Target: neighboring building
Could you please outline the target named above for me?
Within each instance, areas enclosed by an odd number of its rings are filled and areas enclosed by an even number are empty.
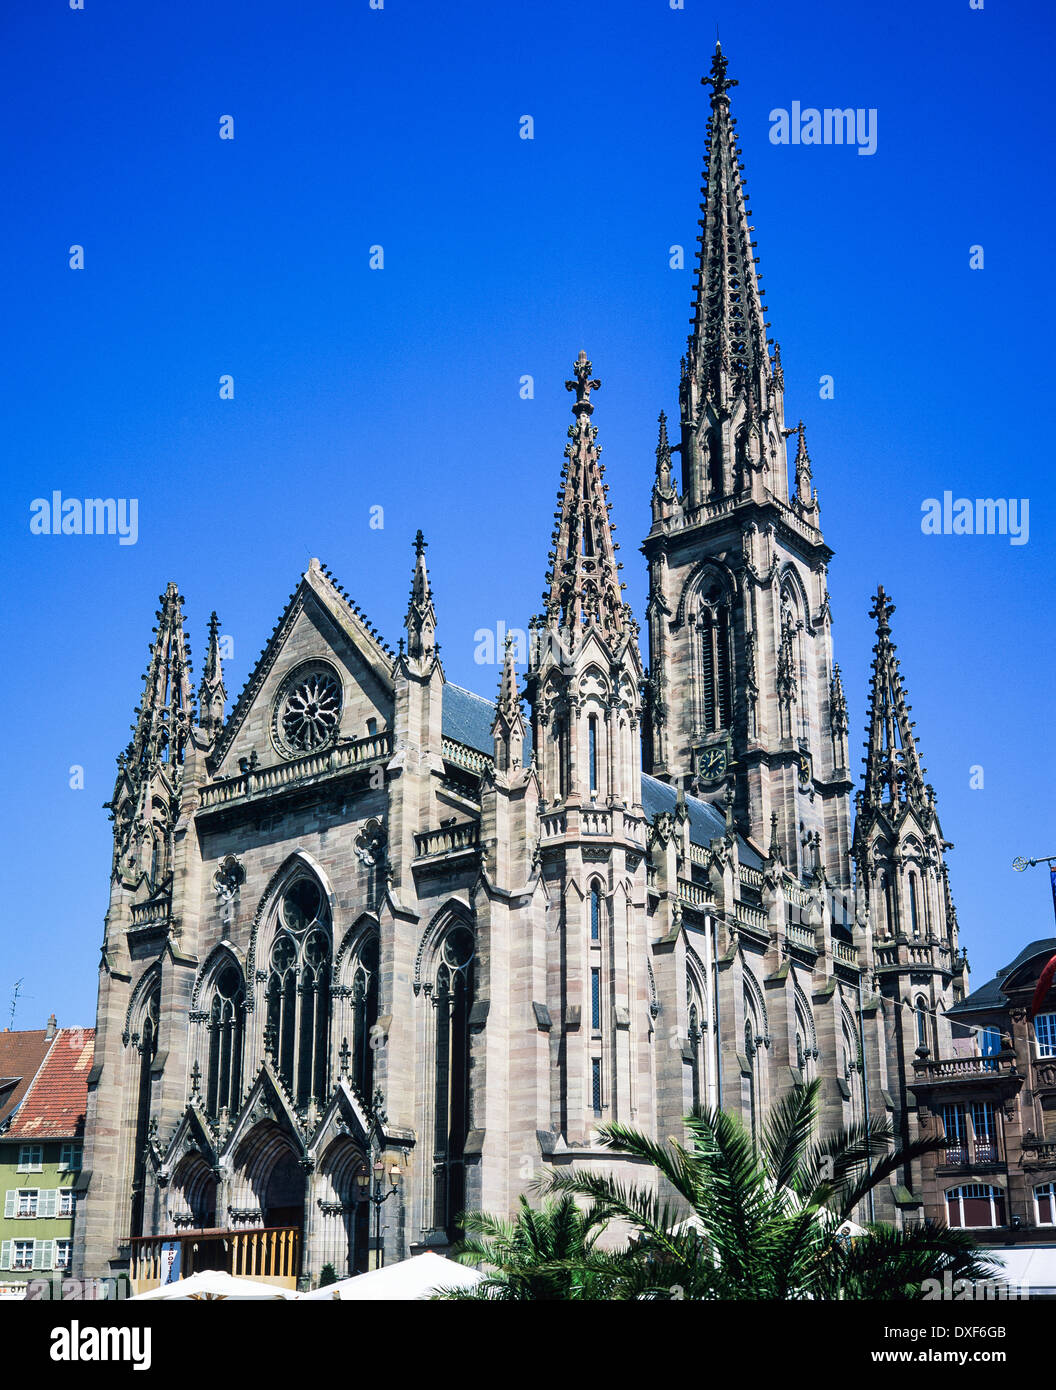
[[[525,713],[509,648],[495,703],[447,682],[435,640],[438,618],[419,532],[404,637],[394,652],[318,560],[308,565],[234,708],[228,711],[214,614],[196,706],[178,587],[165,590],[132,741],[120,758],[113,800],[114,843],[74,1267],[96,1277],[129,1268],[140,1283],[157,1280],[163,1244],[183,1245],[184,1265],[216,1260],[285,1281],[364,1268],[373,1229],[363,1197],[377,1151],[399,1178],[381,1217],[387,1258],[450,1245],[466,1207],[508,1212],[542,1170],[589,1163],[628,1176],[641,1171],[595,1143],[597,1123],[616,1120],[668,1136],[694,1104],[723,1104],[753,1125],[794,1080],[821,1079],[823,1126],[888,1116],[903,1135],[914,1131],[900,1100],[917,1041],[913,1008],[923,998],[939,1048],[949,1047],[943,1011],[963,996],[965,975],[932,788],[924,783],[891,634],[892,602],[878,590],[866,781],[853,807],[846,702],[833,654],[825,545],[803,425],[786,429],[781,354],[766,334],[722,52],[715,52],[694,318],[678,387],[681,441],[672,445],[661,413],[651,498],[648,672],[622,591],[595,428],[592,365],[581,352],[568,385],[574,396],[541,612],[530,624]],[[878,1217],[913,1208],[913,1174],[905,1172],[877,1195]],[[797,436],[791,488],[785,437]]]
[[[952,1047],[937,1054],[920,1051],[909,1086],[916,1099],[920,1133],[945,1135],[946,1146],[923,1160],[921,1192],[927,1217],[974,1230],[985,1244],[1056,1244],[1056,988],[1051,989],[1033,1022],[1027,1014],[1043,966],[1056,952],[1056,937],[1032,942],[993,978],[947,1012],[953,1031]]]
[[[29,1279],[68,1271],[71,1266],[73,1223],[76,1200],[74,1187],[81,1165],[88,1078],[92,1063],[94,1030],[56,1027],[53,1015],[47,1030],[0,1033],[0,1085],[20,1079],[0,1102],[0,1197],[4,1203],[0,1229],[0,1287],[10,1295]]]

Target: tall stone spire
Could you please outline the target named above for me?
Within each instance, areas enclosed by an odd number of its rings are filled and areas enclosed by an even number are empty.
[[[870,616],[877,622],[877,642],[873,649],[874,655],[870,693],[865,781],[862,805],[867,812],[888,805],[896,810],[901,803],[908,803],[922,813],[930,802],[930,789],[925,785],[913,730],[914,722],[909,719],[911,708],[907,703],[895,646],[891,639],[890,617],[896,609],[881,585],[877,590]]]
[[[207,735],[213,735],[218,732],[224,721],[226,696],[223,680],[219,641],[219,623],[215,610],[210,617],[208,646],[203,676],[198,693],[199,725]]]
[[[189,657],[184,629],[183,601],[174,582],[170,582],[161,598],[141,704],[137,709],[132,741],[118,759],[118,774],[113,798],[108,805],[115,823],[115,866],[131,881],[144,872],[154,887],[161,883],[171,861],[171,837],[177,815],[185,752],[194,716]]]
[[[137,720],[126,756],[126,769],[148,772],[156,765],[163,763],[173,766],[181,764],[193,713],[193,703],[189,658],[183,623],[182,600],[175,583],[170,582],[160,600],[162,607],[156,614],[158,625],[155,629],[148,669],[145,676],[142,704],[136,712]]]
[[[425,558],[426,543],[422,531],[418,530],[414,543],[416,559],[408,610],[405,620],[407,632],[407,654],[413,660],[420,661],[435,649],[436,615],[432,600],[431,589]]]
[[[545,626],[580,635],[588,628],[597,628],[612,645],[638,631],[629,607],[624,601],[615,552],[618,546],[612,539],[613,526],[609,520],[608,492],[600,459],[601,448],[596,443],[597,430],[589,422],[594,409],[590,394],[601,387],[583,350],[573,366],[575,379],[564,384],[577,395],[573,408],[575,423],[569,428],[550,555],[542,621]]]
[[[817,495],[813,487],[811,462],[806,443],[804,422],[800,420],[796,426],[797,442],[797,450],[794,467],[795,473],[795,504],[798,510],[805,512],[815,512],[819,509]]]
[[[494,758],[496,770],[506,772],[521,761],[526,726],[523,716],[514,658],[514,644],[512,635],[507,635],[502,673],[492,732],[495,742]]]
[[[727,75],[728,62],[717,43],[710,72],[701,82],[713,88],[701,198],[694,308],[680,388],[682,420],[683,479],[687,509],[692,510],[709,500],[749,488],[751,468],[760,469],[768,451],[764,444],[763,417],[780,396],[767,347],[767,337],[745,187],[728,92],[738,83]],[[734,437],[728,423],[739,404],[744,428]],[[787,475],[782,488],[770,483],[770,491],[787,497]]]

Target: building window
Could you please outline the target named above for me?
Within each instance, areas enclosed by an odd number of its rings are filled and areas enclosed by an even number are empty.
[[[600,969],[594,967],[591,971],[591,1026],[594,1031],[600,1031],[601,1025],[601,974]]]
[[[59,1189],[59,1204],[58,1215],[61,1217],[73,1217],[75,1210],[76,1198],[72,1188],[67,1187]]]
[[[59,1167],[61,1171],[80,1171],[82,1163],[82,1145],[73,1143],[64,1143],[61,1147],[61,1153]]]
[[[920,937],[920,931],[918,901],[917,876],[913,871],[909,873],[909,901],[910,909],[911,929],[913,937]]]
[[[977,1037],[977,1043],[981,1057],[991,1059],[995,1059],[1002,1049],[1002,1036],[999,1028],[994,1025],[987,1025],[978,1030]],[[997,1060],[988,1060],[985,1065],[985,1070],[997,1070]]]
[[[601,1058],[594,1058],[591,1062],[591,1084],[592,1106],[595,1117],[600,1117],[602,1113]]]
[[[42,1171],[43,1163],[43,1145],[20,1145],[18,1155],[17,1172],[37,1172]]]
[[[964,1105],[948,1103],[942,1106],[942,1116],[946,1145],[944,1162],[949,1165],[958,1165],[967,1163],[966,1122]]]
[[[360,949],[352,987],[353,1013],[353,1081],[360,1095],[367,1100],[371,1099],[373,1084],[374,1043],[372,1033],[378,1017],[379,940],[372,934],[363,943]]]
[[[952,1227],[969,1228],[994,1228],[1005,1225],[1005,1198],[1002,1190],[994,1186],[981,1184],[971,1184],[951,1189],[946,1193],[948,1225]]]
[[[922,996],[917,999],[915,1014],[917,1043],[918,1048],[928,1049],[928,1007],[926,999]]]
[[[1056,1225],[1056,1184],[1052,1182],[1036,1186],[1033,1191],[1035,1206],[1036,1225]]]
[[[1036,1015],[1034,1022],[1035,1037],[1038,1057],[1043,1058],[1056,1057],[1056,1012]]]
[[[24,1218],[34,1218],[38,1215],[39,1195],[37,1189],[20,1189],[18,1193],[16,1216]]]
[[[434,1163],[434,1196],[435,1224],[453,1240],[460,1238],[458,1222],[465,1205],[465,1144],[470,1126],[469,1017],[472,1002],[475,943],[472,931],[462,924],[452,927],[443,942],[434,995],[436,1022]]]
[[[717,578],[703,592],[699,624],[701,697],[699,706],[703,733],[730,729],[732,725],[732,692],[730,650],[731,642],[730,607],[728,598]]]
[[[998,1163],[998,1153],[995,1122],[995,1113],[993,1103],[988,1101],[976,1101],[971,1104],[972,1123],[974,1135],[974,1161],[978,1163]]]
[[[601,895],[599,887],[596,883],[591,886],[590,895],[590,937],[593,942],[600,942]]]
[[[598,790],[598,755],[597,720],[596,716],[590,715],[588,721],[588,748],[589,790],[594,795]]]
[[[71,1262],[72,1244],[71,1239],[60,1239],[55,1242],[53,1269],[68,1270]]]
[[[235,964],[228,964],[222,969],[217,978],[210,1010],[208,1027],[207,1111],[210,1116],[217,1117],[222,1109],[237,1110],[241,1099],[245,993],[241,972]]]
[[[308,1105],[312,1098],[323,1101],[329,1089],[328,1037],[330,1006],[330,933],[329,912],[321,889],[312,879],[299,879],[282,897],[279,916],[279,930],[272,947],[267,992],[267,1023],[266,1046],[282,1078],[300,1108]]]
[[[13,1244],[12,1270],[31,1270],[34,1266],[34,1254],[35,1242],[31,1240],[15,1240]]]

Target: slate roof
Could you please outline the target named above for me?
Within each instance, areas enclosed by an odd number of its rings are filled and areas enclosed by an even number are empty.
[[[491,731],[495,713],[495,703],[449,681],[443,686],[442,731],[444,736],[466,745],[489,756],[493,755],[494,743]],[[726,834],[724,814],[712,803],[687,795],[686,800],[690,824],[690,840],[705,847],[715,838]],[[647,817],[651,822],[659,811],[674,811],[677,795],[676,788],[643,773],[642,782],[642,803]],[[739,835],[740,861],[756,868],[762,866],[761,856]],[[529,725],[523,755],[526,764],[531,755]]]
[[[963,1001],[947,1010],[947,1016],[953,1018],[962,1014],[1001,1009],[1007,1006],[1007,998],[1000,983],[1018,967],[1033,957],[1042,954],[1049,956],[1056,954],[1056,938],[1050,937],[1037,940],[1024,947],[1011,963],[997,972],[996,976],[971,992]]]
[[[47,1054],[51,1043],[44,1028],[39,1030],[7,1031],[0,1032],[0,1127],[17,1110]]]
[[[5,1137],[26,1140],[47,1140],[76,1138],[83,1132],[87,1095],[87,1078],[92,1066],[94,1050],[94,1029],[64,1028],[58,1030],[47,1054],[12,1121]]]

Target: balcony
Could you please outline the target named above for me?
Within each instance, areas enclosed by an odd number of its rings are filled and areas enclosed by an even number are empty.
[[[340,742],[325,750],[271,766],[250,770],[240,775],[207,784],[200,789],[200,810],[207,811],[249,799],[260,793],[273,792],[284,787],[330,777],[353,768],[388,759],[392,753],[392,734],[387,730],[363,738]]]
[[[143,1293],[158,1287],[161,1281],[163,1247],[175,1244],[180,1247],[180,1273],[182,1277],[206,1270],[217,1270],[290,1289],[296,1289],[300,1268],[302,1233],[298,1226],[234,1230],[211,1229],[131,1239],[131,1281],[134,1294]]]
[[[987,1081],[992,1083],[999,1080],[1019,1079],[1014,1069],[1014,1054],[1003,1053],[994,1056],[980,1057],[962,1057],[930,1061],[926,1059],[914,1062],[915,1081],[910,1084]]]
[[[475,850],[479,842],[480,824],[476,821],[468,821],[442,827],[438,830],[415,834],[415,852],[418,859],[433,857],[441,855],[448,856]]]

